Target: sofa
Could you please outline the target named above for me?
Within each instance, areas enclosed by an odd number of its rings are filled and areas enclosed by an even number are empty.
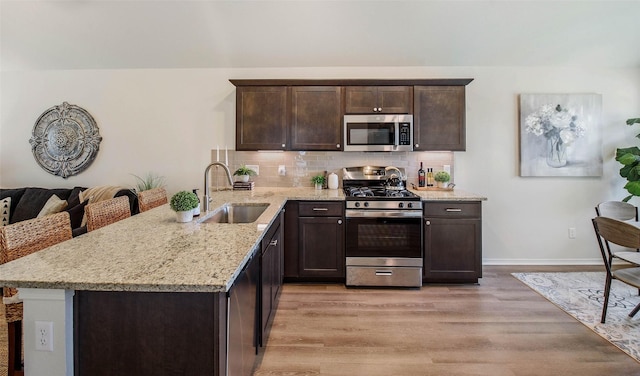
[[[73,237],[86,233],[86,225],[83,221],[85,207],[89,201],[93,202],[95,193],[115,197],[128,196],[132,215],[139,213],[137,196],[134,190],[121,187],[95,187],[90,189],[85,187],[63,188],[54,189],[34,187],[25,187],[10,189],[0,189],[0,201],[2,205],[0,215],[2,221],[1,225],[10,224],[62,211],[69,211]]]

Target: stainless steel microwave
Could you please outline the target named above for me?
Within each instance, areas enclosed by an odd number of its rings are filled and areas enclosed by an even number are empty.
[[[413,151],[413,115],[401,114],[381,114],[373,115],[344,115],[344,151]]]

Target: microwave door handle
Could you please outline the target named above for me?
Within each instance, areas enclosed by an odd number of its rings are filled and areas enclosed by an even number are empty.
[[[394,144],[394,150],[397,150],[399,146],[399,138],[400,134],[399,129],[400,129],[400,125],[398,121],[396,121],[394,125],[395,125]]]

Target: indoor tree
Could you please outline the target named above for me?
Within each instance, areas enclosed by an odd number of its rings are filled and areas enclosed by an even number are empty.
[[[627,202],[634,196],[640,196],[640,149],[636,146],[623,148],[617,148],[616,153],[616,160],[624,166],[620,170],[620,175],[628,180],[624,188],[631,194],[625,198],[621,201]],[[640,118],[633,118],[626,121],[627,125],[632,125],[640,122]],[[635,137],[640,139],[640,133]]]

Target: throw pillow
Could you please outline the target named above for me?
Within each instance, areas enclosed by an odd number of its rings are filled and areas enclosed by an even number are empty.
[[[61,200],[58,196],[54,194],[47,201],[37,216],[37,218],[43,217],[47,215],[53,214],[63,211],[67,206],[67,201]]]
[[[11,201],[11,197],[3,198],[0,202],[0,215],[1,221],[0,226],[4,226],[9,224],[10,216]]]

